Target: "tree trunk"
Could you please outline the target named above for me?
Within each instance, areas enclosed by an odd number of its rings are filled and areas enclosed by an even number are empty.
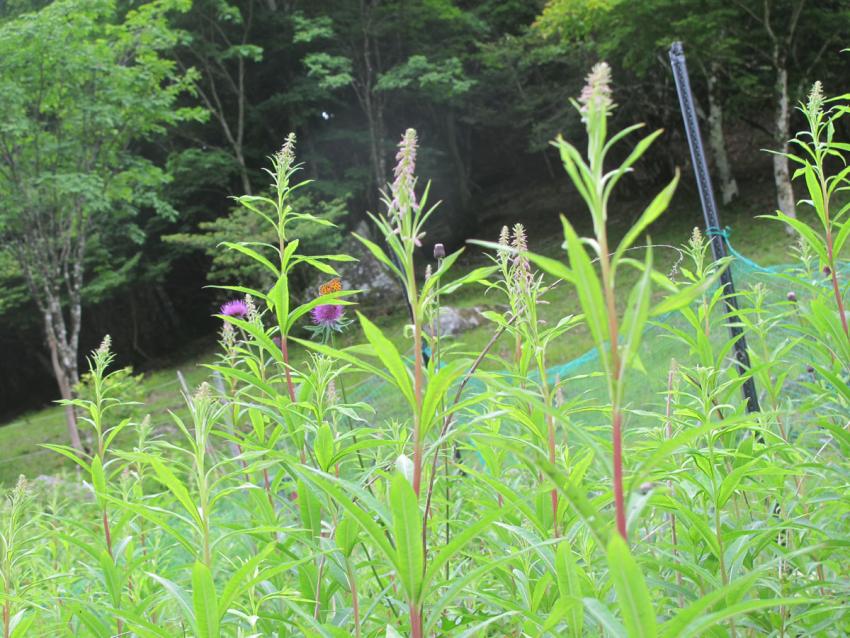
[[[455,115],[452,108],[448,107],[445,121],[447,142],[455,169],[456,176],[461,207],[466,210],[471,198],[471,194],[469,186],[469,177],[467,173],[467,167],[460,149],[457,138],[456,121]]]
[[[722,204],[729,204],[739,193],[738,186],[732,170],[727,151],[723,127],[724,118],[723,109],[719,96],[718,88],[719,80],[716,67],[712,69],[708,76],[708,97],[709,111],[708,115],[709,143],[714,159],[718,175]]]
[[[55,329],[51,315],[47,313],[44,318],[47,344],[50,352],[50,358],[53,371],[60,393],[60,397],[66,401],[73,399],[73,387],[77,381],[78,374],[76,370],[76,362],[74,362],[74,370],[69,371],[63,363],[64,358],[60,352],[61,347],[55,336]],[[74,406],[66,404],[64,408],[67,428],[72,447],[79,451],[84,450],[80,438]]]
[[[383,98],[375,92],[375,82],[380,73],[380,60],[375,57],[374,42],[371,31],[374,6],[378,2],[361,0],[360,5],[360,17],[362,24],[362,49],[354,53],[355,57],[360,57],[359,78],[352,84],[367,118],[369,133],[369,149],[372,177],[375,187],[366,194],[370,207],[377,207],[378,200],[377,193],[386,187],[387,173],[386,157],[383,152],[383,145],[385,134],[383,106]]]
[[[790,100],[788,88],[788,78],[787,59],[778,44],[774,48],[773,58],[776,72],[775,92],[776,106],[774,129],[774,138],[777,145],[778,154],[773,154],[773,171],[777,194],[777,206],[780,211],[790,217],[796,217],[795,206],[795,200],[788,159],[784,154],[789,152],[790,122]]]

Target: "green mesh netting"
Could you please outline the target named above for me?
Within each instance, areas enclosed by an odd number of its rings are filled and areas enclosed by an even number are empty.
[[[675,312],[656,318],[644,334],[639,353],[639,364],[644,370],[631,370],[627,379],[626,399],[630,420],[640,420],[642,411],[658,410],[663,403],[667,390],[668,373],[673,359],[690,366],[696,360],[685,344],[675,339],[671,333],[676,330],[692,331],[680,313]],[[755,311],[758,307],[770,308],[773,304],[784,303],[785,310],[789,308],[788,291],[829,285],[829,279],[819,271],[817,261],[808,270],[803,263],[763,266],[743,255],[729,240],[729,228],[710,232],[722,236],[732,259],[730,267],[741,311],[756,320]],[[607,390],[598,351],[594,348],[575,358],[548,368],[549,384],[559,381],[565,382],[565,399],[574,403],[599,406],[607,404]],[[349,394],[349,399],[370,404],[381,420],[406,418],[409,414],[398,393],[386,384],[371,380],[354,388]],[[771,350],[784,340],[796,337],[791,328],[773,325],[765,339],[744,331],[754,364],[771,356]],[[718,303],[718,309],[711,318],[710,339],[715,352],[719,352],[730,337],[725,316],[725,305]],[[803,372],[798,378],[788,378],[784,390],[786,394],[803,395],[806,391],[806,383],[813,380]],[[570,418],[574,421],[600,424],[599,410],[576,410]],[[483,391],[485,383],[473,377],[463,389],[463,399],[471,398]],[[511,380],[496,373],[489,378],[506,385]],[[454,420],[461,423],[475,414],[458,414]],[[734,370],[733,353],[731,349],[725,363]],[[446,395],[447,402],[454,399],[457,388],[453,388]],[[850,275],[850,263],[843,263],[841,269]],[[482,368],[482,374],[493,374],[485,364]],[[530,374],[532,384],[537,380]],[[575,312],[579,312],[577,299]]]

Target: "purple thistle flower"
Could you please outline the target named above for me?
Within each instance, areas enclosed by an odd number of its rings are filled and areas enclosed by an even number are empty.
[[[245,318],[248,314],[248,306],[244,299],[233,299],[223,304],[220,308],[220,314],[232,317]]]
[[[342,305],[330,304],[323,304],[317,306],[311,310],[311,317],[314,324],[321,327],[332,327],[339,323],[344,314],[344,309]]]

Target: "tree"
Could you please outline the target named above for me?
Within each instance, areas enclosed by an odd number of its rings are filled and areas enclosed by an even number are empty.
[[[191,10],[184,19],[191,30],[186,30],[182,45],[178,50],[177,58],[184,73],[194,66],[202,71],[195,92],[219,126],[230,153],[238,168],[243,193],[252,194],[252,188],[245,156],[245,140],[249,101],[247,81],[250,64],[262,61],[263,48],[253,43],[256,3],[252,0],[240,3],[231,3],[224,0],[201,0],[194,3]]]
[[[803,99],[808,88],[815,79],[814,74],[823,72],[824,63],[829,62],[850,38],[850,11],[843,0],[820,0],[816,3],[805,0],[736,0],[733,4],[738,8],[741,16],[735,23],[752,63],[768,68],[772,77],[767,77],[764,84],[772,85],[773,118],[771,130],[774,143],[773,171],[777,194],[777,209],[794,218],[796,204],[787,154],[791,136],[791,117],[794,104]]]
[[[117,256],[110,253],[110,238],[142,234],[132,220],[141,207],[151,208],[162,216],[175,216],[175,211],[157,193],[169,175],[139,153],[138,144],[164,132],[166,127],[199,115],[199,111],[174,108],[175,98],[190,87],[191,76],[175,73],[175,65],[162,54],[175,43],[176,32],[169,28],[166,13],[177,6],[168,1],[145,4],[122,16],[110,0],[58,0],[36,13],[26,14],[0,25],[0,198],[4,203],[0,224],[3,249],[13,254],[42,319],[45,342],[62,399],[70,400],[79,378],[78,349],[88,271],[95,253],[102,259],[115,260]],[[81,447],[72,406],[66,404],[67,425],[73,446]],[[113,270],[120,270],[121,263],[111,263]]]

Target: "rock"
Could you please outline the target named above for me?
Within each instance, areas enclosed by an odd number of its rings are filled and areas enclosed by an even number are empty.
[[[471,307],[458,308],[449,306],[441,306],[436,328],[436,332],[441,336],[453,336],[478,327],[487,322],[487,320],[482,313],[486,308],[477,306]],[[429,326],[425,329],[431,334],[431,327]]]
[[[345,289],[363,290],[353,300],[366,307],[382,307],[389,311],[394,309],[404,302],[400,283],[395,280],[384,265],[380,263],[362,243],[352,235],[344,240],[339,252],[355,257],[359,261],[338,263],[335,266],[341,277]],[[369,227],[365,222],[361,222],[353,231],[359,235],[374,240]]]

